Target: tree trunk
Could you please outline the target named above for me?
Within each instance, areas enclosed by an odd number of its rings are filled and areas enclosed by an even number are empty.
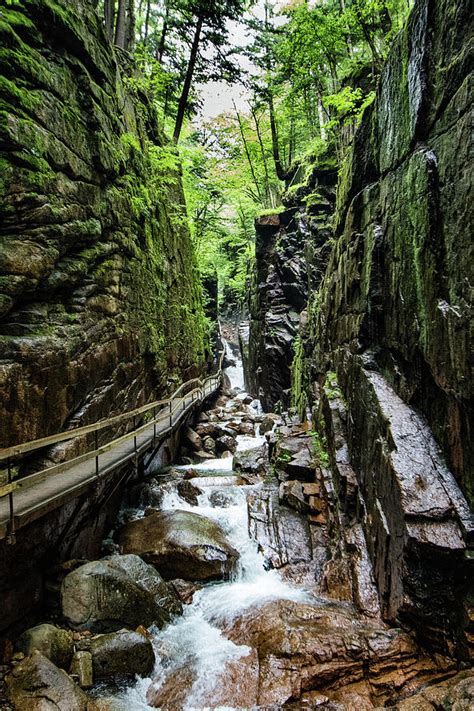
[[[270,122],[272,142],[272,149],[276,173],[280,181],[285,181],[286,177],[286,172],[283,166],[281,159],[279,145],[278,132],[276,122],[272,92],[269,92],[268,97],[268,102],[270,117]]]
[[[264,146],[260,130],[259,120],[253,107],[251,107],[251,112],[254,119],[255,126],[256,128],[256,132],[260,148],[265,175],[265,193],[267,201],[271,203],[270,183],[268,167]]]
[[[151,0],[147,0],[147,6],[145,19],[144,36],[144,42],[146,43],[148,38],[149,30],[149,25],[151,9]]]
[[[115,11],[115,0],[105,0],[104,9],[105,28],[106,34],[109,40],[113,43],[114,37]]]
[[[246,155],[249,165],[251,173],[256,189],[258,197],[261,203],[264,204],[261,193],[260,187],[255,173],[250,154],[245,136],[241,119],[239,114],[234,99],[233,103],[237,118],[242,139]]]
[[[203,18],[199,16],[196,24],[194,36],[185,79],[182,92],[180,98],[176,120],[173,138],[176,143],[178,143],[183,123],[193,76],[197,58],[203,22]]]
[[[115,43],[119,48],[125,49],[126,29],[126,6],[127,0],[119,0],[118,10],[117,17],[115,33]]]
[[[125,44],[124,48],[129,52],[133,52],[135,43],[135,28],[136,24],[135,17],[135,9],[134,0],[128,0],[128,8],[126,20],[126,27]]]
[[[162,63],[165,47],[166,38],[168,30],[168,26],[169,12],[168,4],[166,2],[165,7],[165,13],[161,35],[159,45],[157,49],[156,57],[157,61],[161,64]]]

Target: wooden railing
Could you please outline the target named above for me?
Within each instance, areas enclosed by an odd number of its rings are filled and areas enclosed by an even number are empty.
[[[221,386],[224,349],[219,354],[217,372],[204,380],[194,379],[182,384],[170,398],[155,401],[130,411],[83,426],[6,448],[0,450],[0,465],[3,461],[7,476],[7,482],[0,486],[0,505],[3,498],[8,497],[8,534],[14,541],[15,525],[15,495],[21,490],[43,482],[50,482],[52,477],[77,468],[91,460],[95,460],[95,476],[99,477],[122,465],[130,459],[138,460],[140,455],[165,437],[168,432],[173,429],[186,413],[217,390]],[[13,477],[13,460],[26,454],[47,448],[60,443],[81,438],[87,435],[94,435],[94,448],[67,460],[32,473],[17,479]],[[116,428],[131,422],[132,426],[127,432],[99,446],[99,433],[107,428]],[[123,455],[118,460],[101,465],[101,455],[123,448]]]

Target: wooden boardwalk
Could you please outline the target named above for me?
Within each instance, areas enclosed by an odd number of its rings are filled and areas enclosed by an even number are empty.
[[[0,451],[0,460],[8,471],[8,483],[0,488],[0,539],[8,538],[9,542],[14,543],[16,531],[85,492],[89,488],[118,468],[129,462],[137,463],[149,452],[151,456],[157,445],[173,432],[191,411],[220,388],[222,356],[218,373],[203,381],[192,380],[182,385],[170,399],[155,402],[127,413],[90,425],[6,449]],[[18,480],[12,480],[11,463],[15,457],[91,433],[95,434],[96,445],[94,449],[65,462],[34,473]],[[98,447],[98,431],[128,421],[133,420],[132,430]]]

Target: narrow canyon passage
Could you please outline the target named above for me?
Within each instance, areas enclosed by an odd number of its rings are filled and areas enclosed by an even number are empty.
[[[464,0],[0,0],[0,711],[372,711],[471,711],[474,707],[474,464],[472,181],[472,7]]]
[[[262,487],[264,482],[249,485],[233,469],[233,456],[206,460],[202,464],[174,466],[166,483],[154,485],[164,493],[159,510],[166,511],[180,510],[197,513],[218,523],[240,556],[237,564],[228,579],[207,584],[193,594],[192,601],[184,607],[184,613],[160,631],[155,629],[152,636],[157,662],[150,679],[142,679],[115,698],[123,703],[123,708],[149,709],[148,700],[155,707],[170,709],[251,708],[257,700],[258,684],[256,651],[244,644],[234,643],[225,631],[250,608],[256,616],[261,606],[270,601],[287,600],[316,604],[316,600],[307,587],[286,581],[277,570],[268,567],[255,539],[249,537],[248,496]],[[218,409],[220,427],[225,428],[230,422],[239,423],[243,414],[249,422],[255,421],[255,435],[240,435],[236,437],[237,453],[267,447],[265,436],[259,434],[259,422],[262,418],[259,401],[244,405],[249,399],[244,390],[244,376],[242,362],[237,346],[225,343],[228,366],[223,370],[230,390],[235,396]],[[183,474],[192,474],[191,485],[201,491],[192,505],[177,492],[177,480]],[[146,514],[145,510],[138,508],[122,512],[136,519]]]

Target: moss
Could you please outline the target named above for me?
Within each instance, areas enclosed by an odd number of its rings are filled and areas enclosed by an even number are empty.
[[[311,438],[313,452],[316,462],[320,467],[327,468],[330,466],[330,459],[326,439],[324,434],[317,430],[310,430],[309,434]]]
[[[264,217],[274,215],[278,215],[284,212],[286,208],[283,204],[274,208],[270,208],[259,211],[256,217],[258,219],[262,217]]]
[[[329,400],[343,399],[343,395],[342,391],[339,386],[337,375],[334,371],[329,371],[326,375],[324,385],[324,389],[327,396]]]

